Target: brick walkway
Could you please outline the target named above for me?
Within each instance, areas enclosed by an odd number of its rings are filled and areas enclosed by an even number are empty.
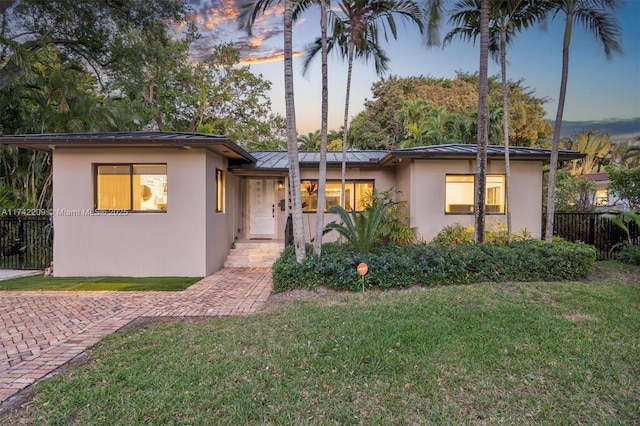
[[[207,277],[182,292],[52,292],[9,291],[0,293],[0,409],[10,398],[63,365],[109,334],[142,317],[211,317],[252,314],[261,310],[272,291],[271,272],[264,268],[227,268]]]

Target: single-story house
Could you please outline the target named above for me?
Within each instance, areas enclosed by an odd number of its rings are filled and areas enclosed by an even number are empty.
[[[628,200],[622,199],[610,191],[609,186],[610,182],[608,173],[604,172],[585,174],[580,176],[581,178],[588,179],[594,182],[596,186],[596,190],[593,196],[593,204],[597,209],[606,211],[611,210],[629,210],[629,205]]]
[[[287,152],[247,152],[224,136],[164,132],[117,132],[110,133],[19,135],[0,137],[0,144],[51,152],[53,164],[54,275],[59,276],[205,276],[222,268],[235,240],[284,240],[285,224],[290,208]],[[416,227],[422,238],[428,241],[444,227],[453,223],[473,224],[476,146],[454,144],[382,151],[349,151],[347,157],[345,208],[360,209],[362,197],[373,188],[384,190],[395,187],[407,202],[410,225]],[[526,229],[535,237],[541,237],[543,165],[549,161],[550,151],[546,149],[511,147],[512,206],[505,203],[504,147],[490,146],[488,150],[487,221],[504,220],[507,208],[511,209],[514,230]],[[299,154],[306,239],[314,231],[317,205],[318,152],[303,152]],[[339,202],[342,152],[329,152],[325,208]],[[579,152],[560,151],[560,162],[582,157]],[[336,219],[325,214],[325,222]]]

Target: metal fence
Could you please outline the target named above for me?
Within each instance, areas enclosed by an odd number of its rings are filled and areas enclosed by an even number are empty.
[[[614,254],[622,249],[624,244],[627,240],[627,236],[626,232],[614,223],[603,214],[597,213],[554,213],[554,236],[558,236],[569,241],[580,241],[595,246],[600,260],[613,258]],[[632,220],[628,225],[632,240],[637,244],[640,240],[640,231],[635,223]],[[546,217],[543,223],[546,223]]]
[[[21,216],[17,217],[0,217],[0,268],[21,269],[43,269],[49,266],[53,257],[53,228],[49,217],[35,216]]]

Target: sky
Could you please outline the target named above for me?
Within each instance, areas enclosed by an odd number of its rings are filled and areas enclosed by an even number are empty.
[[[618,138],[625,138],[640,134],[640,0],[626,0],[616,14],[622,30],[622,55],[616,54],[608,61],[596,38],[580,25],[574,27],[570,51],[568,87],[563,119],[565,123],[564,136],[576,131],[598,128]],[[196,21],[203,36],[191,49],[195,58],[205,56],[215,44],[231,42],[240,50],[242,63],[250,66],[251,71],[272,82],[271,98],[273,111],[285,115],[282,51],[282,6],[274,0],[274,6],[256,21],[251,37],[238,29],[238,6],[244,0],[189,0],[193,13],[190,18]],[[555,119],[560,85],[564,22],[560,15],[543,26],[534,27],[518,35],[507,50],[509,80],[522,80],[524,86],[534,90],[537,97],[545,99],[546,118]],[[440,78],[454,78],[457,71],[473,73],[479,70],[479,46],[457,39],[445,47],[428,47],[419,31],[411,26],[399,23],[397,40],[390,39],[383,47],[390,58],[390,76],[421,76]],[[306,75],[302,73],[305,48],[320,35],[319,12],[311,7],[295,25],[293,34],[294,54],[294,85],[298,134],[304,134],[320,129],[321,105],[321,64],[319,56],[312,63]],[[347,69],[346,62],[330,52],[328,65],[329,79],[329,130],[338,129],[343,123]],[[365,100],[372,98],[371,85],[380,79],[371,64],[354,62],[349,116],[353,117],[363,110]],[[499,65],[490,59],[489,74],[500,74]],[[450,28],[445,22],[441,29],[441,39]]]

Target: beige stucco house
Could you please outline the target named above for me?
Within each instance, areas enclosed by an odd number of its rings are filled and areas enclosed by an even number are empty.
[[[53,163],[54,272],[56,276],[205,276],[222,268],[234,240],[284,240],[284,229],[289,210],[287,152],[247,152],[225,137],[171,132],[127,132],[120,133],[1,136],[0,144],[52,152]],[[444,226],[456,223],[473,224],[474,184],[476,145],[443,145],[385,151],[349,151],[347,161],[345,208],[361,209],[361,198],[372,189],[384,190],[396,187],[407,202],[410,221],[424,240],[431,240]],[[511,208],[514,230],[526,229],[535,237],[541,236],[542,196],[542,170],[550,155],[549,149],[511,148],[512,188],[512,206],[505,206],[504,148],[493,146],[488,148],[487,220],[505,221],[506,208]],[[316,226],[318,153],[304,152],[300,156],[305,231],[307,240]],[[329,152],[325,208],[340,201],[341,153]],[[582,156],[575,151],[560,151],[560,161],[567,161]],[[336,219],[325,214],[326,222]]]

